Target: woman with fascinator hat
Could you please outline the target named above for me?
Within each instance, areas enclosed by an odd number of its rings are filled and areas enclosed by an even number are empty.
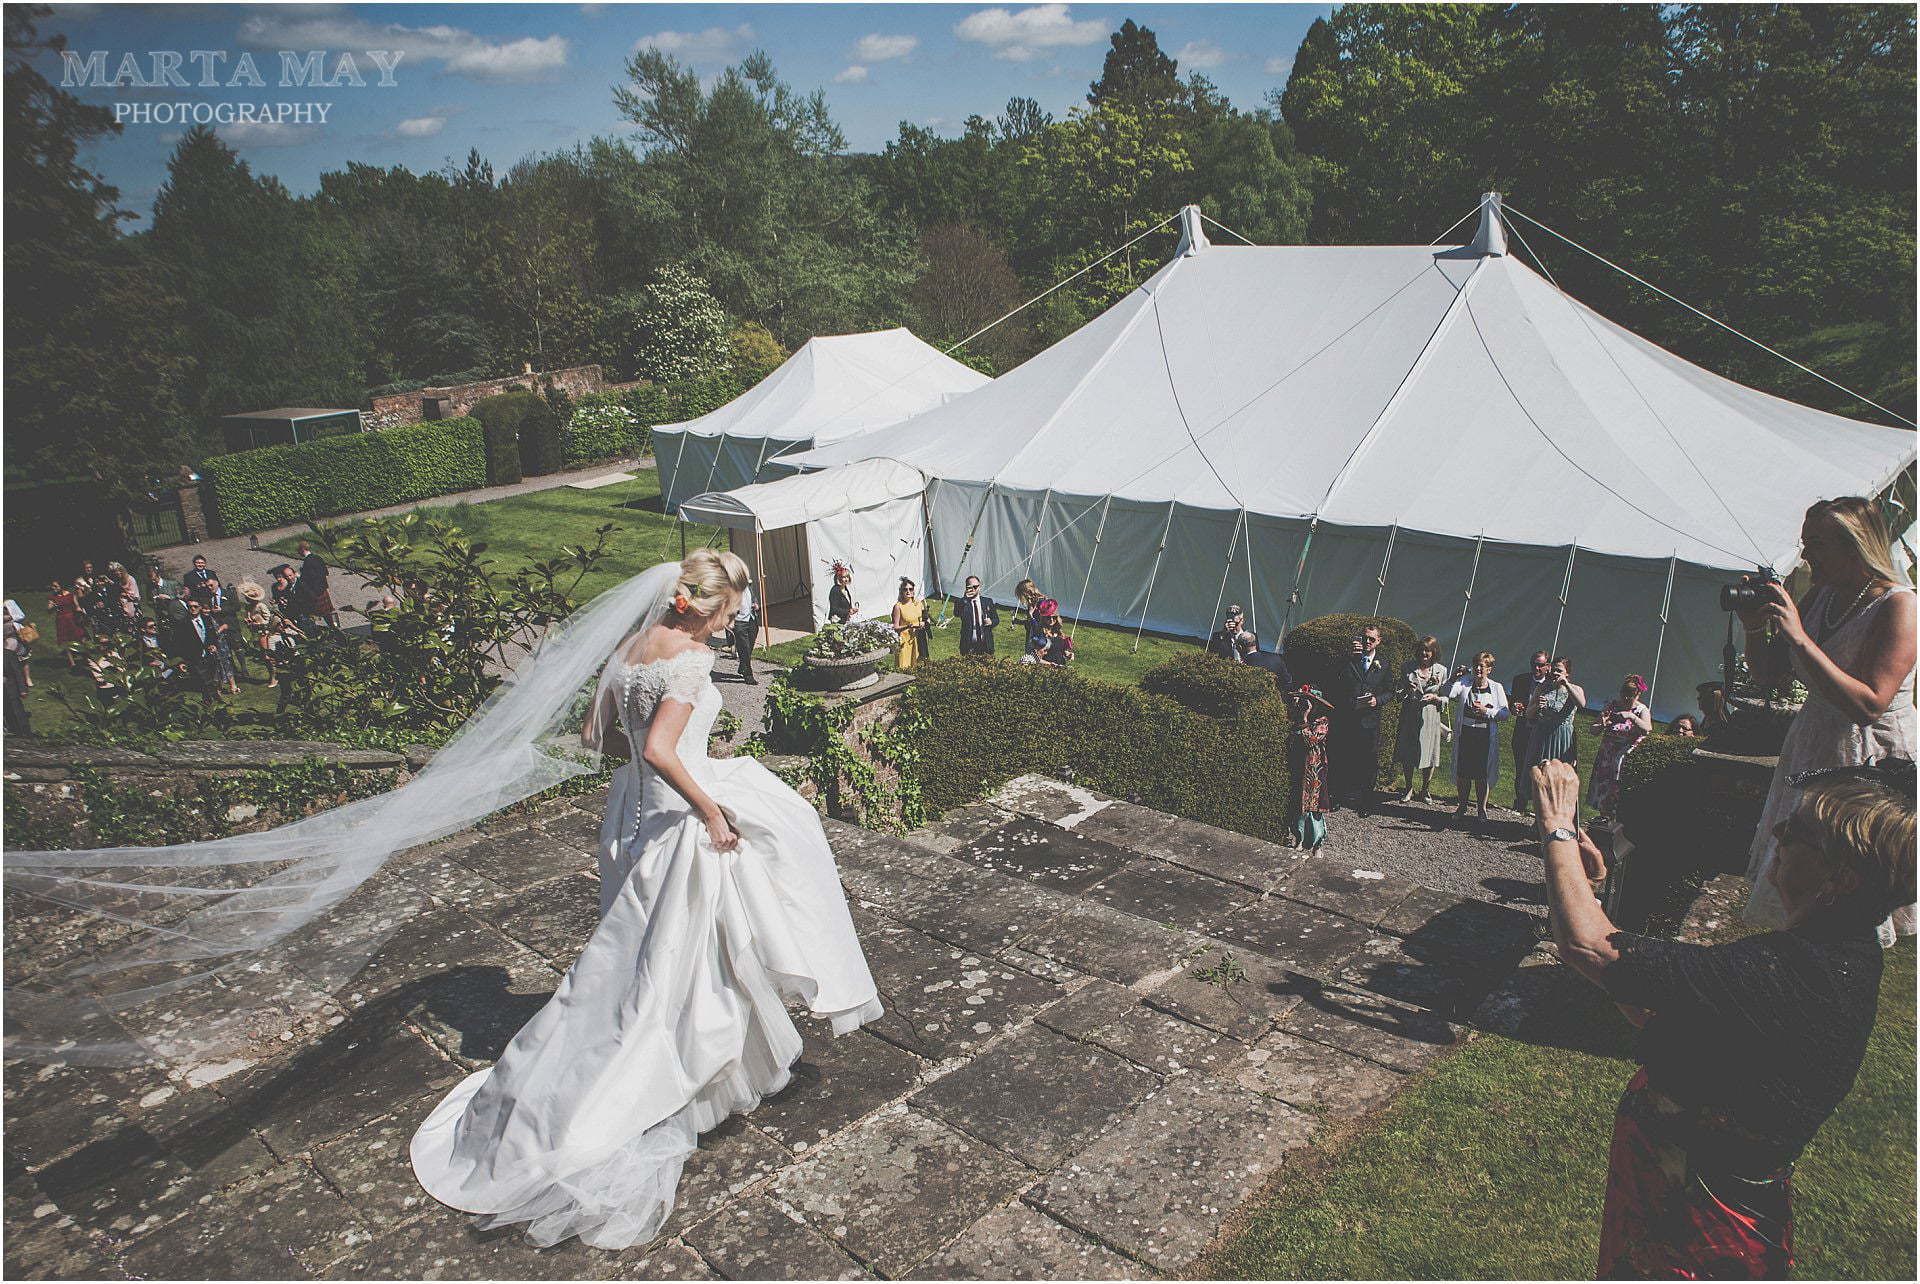
[[[598,841],[601,919],[554,995],[490,1066],[459,1083],[418,1129],[410,1151],[415,1174],[429,1194],[491,1226],[519,1223],[543,1247],[576,1235],[592,1247],[620,1248],[652,1239],[673,1209],[681,1168],[700,1134],[784,1087],[803,1044],[785,1003],[794,1000],[844,1034],[882,1015],[818,814],[753,758],[708,759],[705,744],[721,707],[707,637],[726,629],[749,573],[734,554],[703,550],[637,575],[560,620],[425,768],[398,788],[265,831],[166,847],[6,852],[6,888],[113,921],[98,944],[7,989],[8,1056],[64,1064],[241,1064],[278,1055],[317,1001],[343,998],[388,941],[414,927],[422,902],[379,874],[391,859],[599,767],[603,753],[620,755]]]
[[[1628,674],[1623,681],[1617,698],[1606,704],[1595,724],[1602,738],[1592,768],[1589,788],[1589,803],[1601,816],[1612,816],[1617,802],[1624,759],[1652,730],[1652,714],[1644,699],[1649,689],[1647,682],[1639,674]]]

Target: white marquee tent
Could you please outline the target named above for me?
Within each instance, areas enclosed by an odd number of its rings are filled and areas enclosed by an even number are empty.
[[[726,490],[785,474],[767,467],[767,460],[783,452],[831,442],[897,422],[987,383],[987,377],[938,351],[903,328],[875,332],[813,338],[750,390],[702,418],[652,429],[664,508],[670,514],[690,495]]]
[[[836,560],[851,567],[859,619],[889,613],[901,575],[925,584],[924,476],[916,469],[891,460],[879,459],[688,498],[680,507],[683,520],[727,528],[732,549],[748,561],[761,601],[774,604],[804,600],[811,632],[825,625],[832,579],[828,571]]]
[[[1809,409],[1718,377],[1607,321],[1508,255],[1496,198],[1488,198],[1474,243],[1463,247],[1210,246],[1190,206],[1176,258],[1108,312],[995,382],[898,425],[784,457],[782,465],[813,470],[879,457],[911,465],[927,477],[934,593],[975,572],[996,595],[1030,574],[1075,617],[1189,636],[1206,633],[1226,600],[1243,602],[1267,646],[1291,623],[1341,611],[1384,612],[1441,637],[1444,659],[1491,649],[1504,676],[1537,647],[1569,652],[1596,700],[1631,670],[1654,680],[1662,713],[1690,706],[1693,684],[1717,676],[1725,630],[1716,587],[1758,563],[1792,566],[1803,509],[1819,497],[1878,492],[1914,463],[1915,435]]]

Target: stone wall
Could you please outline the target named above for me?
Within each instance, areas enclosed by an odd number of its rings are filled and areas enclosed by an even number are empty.
[[[5,802],[9,812],[9,831],[58,832],[68,847],[91,847],[93,840],[88,821],[87,779],[95,773],[117,787],[135,785],[154,791],[189,791],[197,779],[271,770],[318,759],[357,771],[382,773],[397,786],[423,767],[432,751],[417,745],[403,753],[305,741],[253,741],[219,742],[182,741],[149,753],[114,746],[8,745],[3,766]],[[232,834],[262,830],[298,817],[275,808],[239,803],[229,807],[225,820]]]
[[[538,390],[548,380],[573,399],[606,389],[602,368],[597,364],[536,373],[529,369],[518,375],[450,387],[433,387],[372,398],[371,414],[394,423],[414,423],[430,418],[454,418],[464,415],[476,402],[505,391],[515,384]],[[426,402],[437,402],[438,414],[428,415]]]

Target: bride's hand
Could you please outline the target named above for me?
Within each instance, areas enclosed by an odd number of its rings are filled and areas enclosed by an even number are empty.
[[[731,851],[739,842],[738,835],[731,826],[723,811],[717,811],[705,818],[704,822],[711,845],[718,851]]]

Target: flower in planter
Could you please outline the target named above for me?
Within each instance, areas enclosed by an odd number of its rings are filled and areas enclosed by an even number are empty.
[[[891,624],[876,619],[841,624],[831,621],[817,635],[805,654],[806,659],[845,659],[892,647],[898,642],[898,634]]]

